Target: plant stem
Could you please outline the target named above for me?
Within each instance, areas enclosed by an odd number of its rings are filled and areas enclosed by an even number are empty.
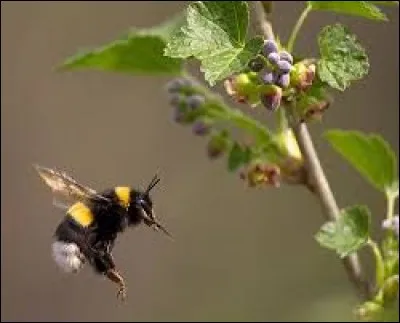
[[[259,28],[263,34],[266,38],[267,39],[274,40],[274,35],[271,23],[269,21],[266,16],[271,12],[266,12],[266,7],[267,9],[268,5],[269,4],[263,5],[262,1],[254,1],[252,2],[253,6],[253,9],[254,13],[257,17],[258,24]],[[266,3],[269,1],[265,1]]]
[[[296,23],[289,38],[287,46],[287,50],[290,52],[292,52],[294,47],[294,44],[296,40],[298,34],[307,16],[311,10],[311,7],[308,3],[306,7],[303,11]]]
[[[323,170],[318,157],[311,138],[305,123],[294,120],[291,125],[301,152],[304,158],[308,181],[308,185],[311,190],[317,197],[320,201],[327,219],[331,221],[337,220],[340,215],[340,211]],[[350,281],[353,283],[362,298],[368,298],[372,295],[369,283],[364,277],[360,262],[357,254],[353,254],[341,260],[344,266]],[[291,35],[288,44],[288,50],[292,51],[297,35],[303,23],[311,8],[307,5],[297,22]],[[256,19],[260,19],[260,15],[256,15]],[[264,22],[259,21],[260,25]]]
[[[394,214],[394,208],[396,197],[394,194],[387,193],[386,196],[387,206],[387,210],[386,219],[390,220],[393,218]]]
[[[386,218],[389,222],[390,223],[394,216],[394,212],[395,202],[397,198],[397,195],[392,193],[393,192],[386,192],[386,205],[387,203],[386,210]],[[394,240],[396,239],[394,230],[387,230],[386,239],[385,237],[386,243],[385,245],[384,243],[384,254],[386,254],[385,246],[388,245],[392,245]]]
[[[385,269],[384,260],[380,251],[379,247],[376,242],[371,239],[368,240],[368,245],[369,245],[374,255],[376,264],[376,283],[380,288],[383,284],[385,279]]]
[[[309,179],[309,183],[312,183],[313,191],[322,204],[327,220],[332,221],[337,220],[340,215],[340,211],[329,185],[321,165],[306,125],[304,122],[293,124],[293,129],[295,136],[305,160],[305,164]],[[341,260],[344,266],[350,281],[355,285],[362,298],[368,298],[371,294],[369,283],[365,280],[359,259],[357,254],[353,254]]]

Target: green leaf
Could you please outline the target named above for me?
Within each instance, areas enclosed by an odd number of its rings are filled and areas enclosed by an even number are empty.
[[[366,53],[362,46],[357,41],[356,37],[349,32],[347,28],[339,24],[327,26],[320,32],[318,40],[321,58],[318,63],[317,71],[320,79],[328,84],[333,88],[343,91],[350,86],[351,82],[359,80],[369,73],[369,61]]]
[[[339,218],[335,221],[331,221],[324,224],[315,236],[318,243],[322,246],[331,250],[335,250],[340,257],[343,258],[355,252],[362,247],[368,242],[370,225],[370,210],[365,206],[353,206],[342,210]]]
[[[388,20],[385,14],[382,13],[379,8],[375,6],[372,2],[362,1],[307,1],[313,10],[328,11],[362,17],[367,18],[373,20],[384,21]]]
[[[240,166],[249,162],[251,157],[251,152],[250,148],[247,147],[243,148],[236,142],[235,141],[231,148],[228,159],[228,170],[232,172],[238,169]]]
[[[247,41],[247,33],[249,22],[249,12],[247,2],[241,1],[196,1],[189,5],[186,12],[186,21],[183,27],[172,36],[165,50],[165,55],[170,57],[181,58],[186,58],[193,57],[201,61],[201,71],[205,73],[205,78],[211,86],[215,85],[217,81],[221,80],[232,74],[242,71],[247,65],[250,60],[258,53],[261,48],[263,41],[261,37],[256,37]]]
[[[399,5],[399,1],[369,1],[367,2],[373,3],[377,5],[396,6],[398,6]]]
[[[373,185],[378,189],[386,193],[391,193],[393,189],[396,189],[397,177],[397,163],[396,156],[387,142],[380,136],[376,134],[367,135],[356,131],[330,130],[325,133],[325,136],[332,146],[338,152],[355,168]]]
[[[141,75],[179,75],[182,70],[182,59],[167,57],[163,54],[167,42],[171,34],[182,25],[182,17],[177,16],[170,21],[150,29],[133,29],[125,36],[106,45],[94,49],[82,51],[63,62],[59,69],[63,70],[86,69],[130,73]]]
[[[185,22],[185,18],[183,14],[181,13],[180,13],[161,24],[148,29],[138,30],[139,34],[142,33],[145,35],[150,35],[159,36],[167,43],[170,39],[172,35],[179,31],[182,26],[183,26]]]

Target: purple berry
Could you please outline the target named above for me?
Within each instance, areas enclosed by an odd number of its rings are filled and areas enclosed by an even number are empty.
[[[180,85],[178,81],[180,79],[173,79],[166,84],[166,88],[167,92],[172,93],[178,92],[180,89]]]
[[[254,72],[257,72],[261,71],[264,66],[264,63],[261,58],[258,57],[251,60],[248,65],[250,70]]]
[[[278,47],[276,43],[274,41],[270,40],[266,40],[264,43],[262,52],[265,57],[268,57],[270,54],[278,51]]]
[[[182,101],[183,103],[184,98],[181,94],[177,93],[173,93],[170,97],[169,102],[172,106],[178,106]]]
[[[289,62],[291,64],[293,64],[293,58],[291,54],[286,51],[282,51],[278,54],[280,55],[280,60],[283,60]]]
[[[167,91],[170,93],[175,93],[180,91],[183,85],[183,79],[179,79],[181,78],[177,79],[174,79],[168,82],[167,85]]]
[[[264,84],[271,84],[275,83],[276,80],[276,76],[273,71],[268,71],[262,76],[262,80]]]
[[[203,136],[209,133],[210,129],[210,125],[201,120],[197,120],[193,125],[192,129],[194,134],[201,136]]]
[[[288,73],[284,73],[279,76],[277,80],[277,85],[283,88],[287,88],[289,86],[290,82],[290,74]]]
[[[187,99],[187,104],[189,108],[193,110],[198,108],[202,106],[205,102],[205,97],[199,94],[195,94],[190,96]]]
[[[280,59],[280,57],[278,53],[274,52],[272,53],[270,53],[267,58],[268,58],[269,62],[274,65],[278,64],[278,63]]]
[[[185,88],[189,88],[193,87],[193,85],[191,81],[187,79],[183,78],[177,78],[168,82],[166,87],[168,92],[170,93],[174,93],[182,91]]]
[[[291,70],[292,69],[292,65],[288,62],[284,60],[279,60],[277,64],[278,67],[281,73],[289,73]]]

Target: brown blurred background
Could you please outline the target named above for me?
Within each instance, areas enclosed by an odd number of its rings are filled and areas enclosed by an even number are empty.
[[[121,35],[131,26],[148,27],[161,22],[184,7],[186,2],[12,2],[2,1],[1,9],[1,100],[2,152],[1,261],[1,314],[2,320],[44,321],[137,321],[263,320],[322,321],[344,320],[351,316],[351,307],[356,304],[353,290],[335,254],[319,247],[312,237],[323,222],[319,205],[307,191],[297,187],[283,187],[279,190],[246,188],[240,180],[226,171],[225,160],[210,162],[205,155],[205,140],[193,136],[190,130],[173,123],[164,88],[167,79],[88,71],[57,73],[51,69],[79,49],[102,45]],[[174,242],[144,227],[123,234],[116,247],[115,258],[128,283],[128,302],[123,306],[116,300],[116,287],[87,268],[77,276],[69,276],[59,271],[49,254],[53,231],[63,214],[52,206],[50,193],[32,167],[32,162],[63,169],[81,181],[98,189],[118,184],[146,185],[157,169],[163,182],[153,193],[157,215],[175,236]],[[297,43],[297,51],[312,55],[317,53],[316,35],[322,26],[339,21],[349,26],[367,49],[371,64],[370,75],[336,98],[335,103],[322,123],[310,128],[340,207],[363,202],[373,210],[375,228],[383,216],[385,202],[382,195],[373,189],[320,138],[325,128],[357,129],[382,134],[398,154],[399,21],[397,8],[385,8],[391,22],[383,23],[325,13],[311,14],[305,24]],[[284,2],[275,4],[274,28],[285,40],[302,8],[302,2]],[[363,256],[369,262],[369,252],[363,251]]]

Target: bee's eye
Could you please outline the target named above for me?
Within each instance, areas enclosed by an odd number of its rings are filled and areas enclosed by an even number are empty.
[[[142,198],[138,198],[136,199],[136,203],[138,206],[142,206],[146,204],[145,200]]]

